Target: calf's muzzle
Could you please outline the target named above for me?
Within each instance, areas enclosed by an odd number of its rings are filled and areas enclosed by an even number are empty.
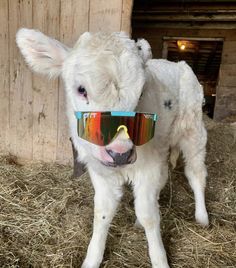
[[[120,166],[128,164],[131,164],[135,162],[137,157],[136,150],[135,146],[134,146],[126,152],[124,153],[119,153],[114,151],[110,149],[106,149],[107,153],[111,156],[113,160],[115,165]]]

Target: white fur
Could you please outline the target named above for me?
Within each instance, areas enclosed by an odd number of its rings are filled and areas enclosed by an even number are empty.
[[[51,78],[61,75],[62,65],[69,49],[61,43],[54,39],[48,37],[38,31],[22,28],[17,33],[16,38],[17,44],[30,67],[36,72],[47,75]]]
[[[142,58],[145,63],[149,60],[152,59],[152,52],[150,44],[146,41],[148,40],[142,39],[138,39],[137,43],[136,44],[138,48],[139,52],[139,54]]]
[[[152,60],[150,47],[147,42],[141,46],[141,52],[136,43],[123,33],[104,34],[100,33],[96,34],[86,33],[81,36],[73,49],[68,49],[57,41],[51,39],[36,31],[24,29],[17,33],[17,43],[27,61],[34,70],[43,73],[51,72],[55,74],[61,73],[64,80],[67,98],[67,111],[72,139],[79,153],[79,159],[87,165],[95,191],[93,235],[89,245],[87,255],[83,264],[83,268],[98,268],[102,261],[108,229],[120,200],[122,196],[122,185],[127,182],[132,182],[135,199],[135,210],[139,223],[144,227],[148,242],[152,268],[169,268],[160,232],[160,216],[158,202],[159,195],[168,178],[168,163],[169,149],[174,148],[171,162],[176,162],[178,152],[182,151],[186,162],[185,173],[193,190],[196,202],[195,219],[203,225],[208,225],[208,217],[205,205],[204,192],[207,172],[204,163],[207,134],[202,121],[202,112],[201,108],[203,95],[202,89],[191,69],[185,62],[173,63],[163,60]],[[137,159],[135,163],[120,167],[113,168],[103,165],[113,161],[106,151],[107,147],[114,151],[125,152],[133,146],[132,142],[120,132],[112,143],[103,147],[92,144],[78,137],[77,132],[77,121],[74,115],[74,111],[116,111],[127,111],[156,112],[159,118],[154,138],[147,144],[137,147]],[[80,97],[77,91],[78,86],[86,87],[88,98]],[[43,48],[47,56],[40,57]],[[64,61],[60,70],[58,62]]]

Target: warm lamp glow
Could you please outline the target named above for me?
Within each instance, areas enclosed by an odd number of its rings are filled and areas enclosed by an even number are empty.
[[[187,41],[183,40],[178,40],[177,43],[179,49],[183,51],[184,50],[186,49],[187,45]]]

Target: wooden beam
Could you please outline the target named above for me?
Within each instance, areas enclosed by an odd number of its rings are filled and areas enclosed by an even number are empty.
[[[234,93],[235,91],[236,93],[236,64],[222,64],[220,68],[219,79],[219,86],[223,86],[234,87],[235,89]]]
[[[182,0],[177,1],[167,0],[169,1],[164,0],[146,1],[148,0],[139,1],[141,0],[136,0],[134,3],[134,12],[135,12],[139,10],[151,11],[149,10],[155,11],[159,11],[163,10],[164,11],[168,9],[169,10],[177,10],[175,11],[184,10],[189,10],[187,11],[196,10],[231,10],[236,9],[236,5],[235,0],[227,1],[216,0],[208,1],[204,1],[204,2],[200,0],[195,1],[191,0],[190,1]]]
[[[222,57],[222,64],[235,64],[236,62],[236,41],[230,41],[226,40],[224,43]]]
[[[137,12],[133,14],[133,21],[138,22],[138,21],[142,21],[146,23],[150,21],[151,22],[186,22],[190,21],[201,22],[235,22],[236,18],[236,11],[226,12],[194,12],[189,13],[189,12],[184,11],[177,13],[176,11],[174,12],[165,12],[164,14],[160,12]]]
[[[231,30],[236,29],[236,21],[234,22],[224,22],[220,23],[208,22],[158,22],[146,23],[146,24],[142,22],[137,22],[133,23],[133,28],[140,29],[138,28],[146,29],[144,28],[150,29],[148,28],[157,29],[178,29],[183,28],[192,30],[195,29],[212,29],[216,30],[218,29]]]

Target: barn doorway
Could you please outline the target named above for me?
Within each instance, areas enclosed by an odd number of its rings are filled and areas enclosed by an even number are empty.
[[[177,62],[183,60],[187,62],[191,66],[193,70],[203,87],[204,91],[204,102],[203,111],[212,119],[214,115],[214,111],[216,96],[216,89],[218,80],[219,70],[221,62],[221,58],[223,46],[223,38],[198,38],[176,37],[163,37],[163,43],[162,58],[165,58],[171,61]]]
[[[235,92],[236,82],[236,49],[236,21],[233,14],[236,12],[236,2],[229,1],[203,0],[199,1],[193,0],[134,0],[132,14],[132,37],[136,39],[141,38],[145,38],[151,45],[153,54],[153,58],[166,58],[170,60],[185,60],[193,68],[204,88],[206,104],[204,109],[208,115],[216,121],[227,120],[234,120],[236,112],[236,97]],[[180,50],[180,46],[184,47],[185,51]],[[184,45],[182,41],[187,41]]]

